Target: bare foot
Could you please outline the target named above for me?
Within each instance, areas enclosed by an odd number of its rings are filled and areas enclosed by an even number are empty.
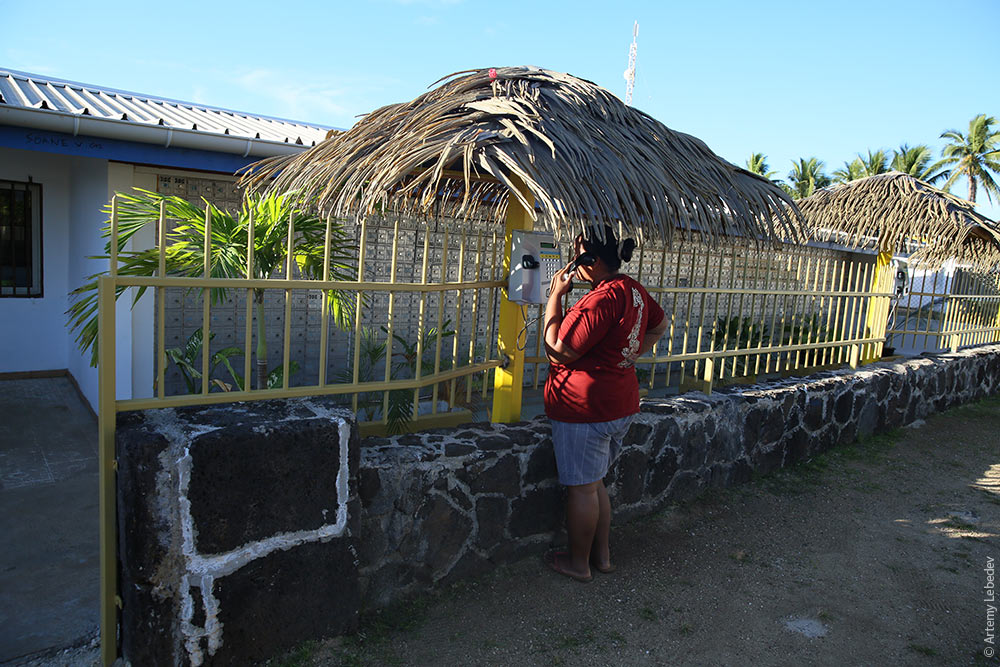
[[[588,583],[592,581],[593,577],[589,570],[585,571],[573,570],[569,553],[565,551],[561,551],[551,550],[544,555],[543,560],[550,569],[560,574],[571,578],[582,583]]]

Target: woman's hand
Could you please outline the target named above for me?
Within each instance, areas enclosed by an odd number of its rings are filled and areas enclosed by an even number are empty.
[[[567,274],[573,265],[572,261],[562,269],[555,273],[550,282],[549,293],[549,299],[555,298],[559,299],[573,288],[573,282]]]

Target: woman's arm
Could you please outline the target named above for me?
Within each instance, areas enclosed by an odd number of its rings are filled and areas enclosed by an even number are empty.
[[[568,269],[569,265],[554,275],[551,281],[544,322],[544,340],[546,355],[550,362],[563,364],[567,364],[579,359],[581,355],[563,342],[558,336],[560,326],[563,319],[562,298],[569,290],[571,286],[571,281],[562,279]]]
[[[663,335],[667,329],[667,322],[665,316],[659,324],[651,329],[647,329],[643,337],[639,347],[638,356],[642,356],[651,350],[654,345]]]

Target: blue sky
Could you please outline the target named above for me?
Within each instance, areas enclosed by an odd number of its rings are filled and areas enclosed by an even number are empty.
[[[771,167],[784,177],[796,157],[817,156],[831,172],[862,151],[924,143],[938,151],[944,129],[967,130],[969,120],[980,112],[1000,118],[1000,56],[994,39],[1000,19],[999,0],[791,2],[477,2],[473,0],[360,0],[353,2],[203,2],[142,3],[3,0],[7,26],[0,49],[0,66],[95,84],[338,127],[349,127],[357,116],[385,104],[413,99],[440,77],[467,68],[528,64],[568,72],[595,82],[622,96],[633,22],[639,20],[638,63],[633,104],[674,129],[696,135],[727,160],[742,164],[753,151],[767,154]],[[982,190],[980,211],[1000,219],[1000,201],[989,205]],[[961,181],[952,191],[967,197],[967,186]]]

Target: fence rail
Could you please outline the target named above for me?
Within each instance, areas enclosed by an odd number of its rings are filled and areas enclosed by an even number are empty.
[[[958,268],[952,271],[919,271],[910,275],[902,295],[897,301],[886,331],[888,344],[904,350],[954,351],[963,346],[986,344],[1000,342],[1000,277],[995,273],[984,273]]]

